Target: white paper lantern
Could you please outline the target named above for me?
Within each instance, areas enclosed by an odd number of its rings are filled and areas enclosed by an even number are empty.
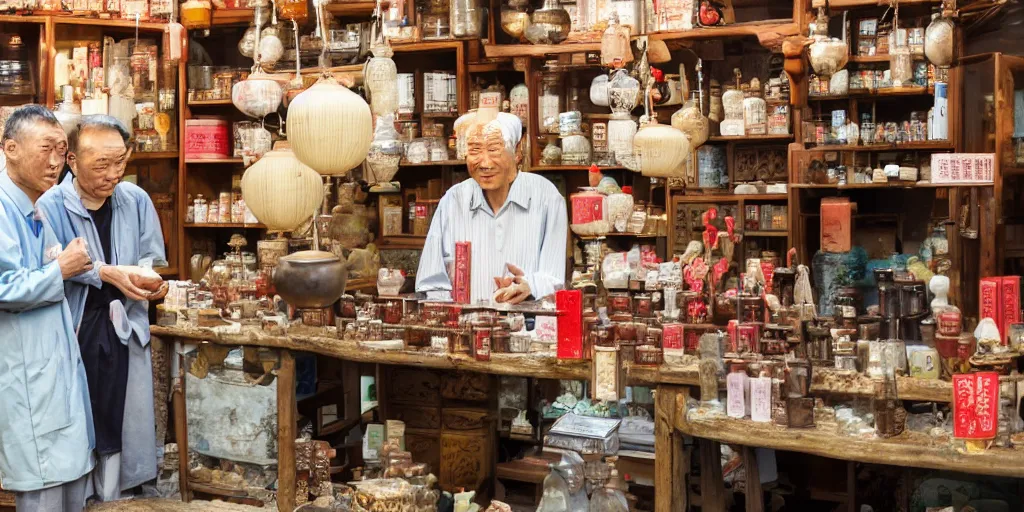
[[[283,94],[283,90],[280,84],[261,71],[257,70],[246,79],[236,83],[232,88],[232,103],[243,113],[251,117],[260,119],[269,114],[276,111],[281,105]]]
[[[278,143],[273,150],[265,154],[261,159],[246,170],[241,181],[242,194],[246,204],[260,222],[264,223],[270,231],[292,231],[308,220],[321,204],[323,197],[323,184],[321,176],[298,160],[286,144]]]
[[[287,115],[288,138],[296,157],[302,162],[323,175],[344,175],[366,158],[372,138],[372,115],[368,104],[360,96],[339,84],[331,77],[324,77],[289,103]]]
[[[658,124],[656,120],[652,120],[648,125],[642,126],[633,139],[634,158],[639,170],[644,176],[657,177],[683,177],[685,172],[683,165],[692,151],[690,142],[686,135],[671,126]]]

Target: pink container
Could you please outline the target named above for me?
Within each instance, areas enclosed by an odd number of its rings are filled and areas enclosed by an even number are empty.
[[[232,148],[229,142],[229,122],[225,119],[193,119],[186,120],[185,133],[185,159],[227,159]]]

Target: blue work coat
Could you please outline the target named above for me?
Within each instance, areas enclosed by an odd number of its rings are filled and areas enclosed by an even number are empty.
[[[55,258],[61,246],[47,222],[35,220],[34,208],[29,197],[14,184],[5,170],[0,175],[0,484],[6,490],[24,492],[47,488],[76,480],[92,470],[94,463],[92,452],[95,442],[86,375],[75,334],[73,318],[66,299],[61,270]]]
[[[141,259],[151,259],[154,267],[166,266],[164,243],[160,224],[154,205],[146,192],[136,185],[125,182],[118,184],[110,198],[112,210],[111,255],[104,254],[97,230],[74,185],[74,176],[69,174],[61,183],[44,194],[38,202],[39,208],[46,217],[61,244],[65,246],[79,236],[86,240],[89,254],[94,262],[93,270],[65,282],[65,290],[76,330],[81,322],[89,290],[102,288],[98,269],[104,265],[138,265]],[[130,329],[122,340],[129,347],[129,364],[122,437],[120,484],[122,490],[130,489],[157,477],[158,451],[155,428],[152,362],[151,358],[148,302],[126,299],[124,308]]]

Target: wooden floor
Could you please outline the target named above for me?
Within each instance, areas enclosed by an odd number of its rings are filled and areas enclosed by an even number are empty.
[[[87,508],[88,512],[242,512],[267,511],[268,509],[233,504],[217,501],[212,502],[197,500],[187,503],[175,500],[159,499],[139,499],[100,504]]]

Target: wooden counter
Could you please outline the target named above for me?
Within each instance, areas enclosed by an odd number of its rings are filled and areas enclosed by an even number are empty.
[[[560,360],[554,357],[529,354],[492,354],[490,361],[478,361],[469,355],[432,352],[417,350],[378,350],[362,347],[356,342],[320,335],[292,333],[286,336],[271,336],[254,329],[244,329],[240,334],[222,334],[206,328],[170,327],[152,326],[150,331],[156,336],[211,342],[222,345],[267,347],[314,353],[347,361],[470,371],[483,373],[552,379],[581,380],[589,379],[591,374],[590,360]]]
[[[772,423],[763,423],[718,416],[702,415],[699,409],[686,410],[686,402],[676,399],[675,425],[685,435],[726,443],[804,453],[843,460],[885,465],[905,466],[1018,478],[1024,477],[1024,450],[992,448],[978,454],[964,454],[955,450],[952,443],[941,441],[936,443],[926,434],[909,431],[891,439],[873,438],[869,439],[843,435],[832,429],[820,428],[800,429],[780,427]]]
[[[849,373],[829,368],[815,368],[812,372],[810,390],[811,394],[831,394],[861,396],[881,396],[881,390],[882,380],[872,379],[863,374],[849,375]],[[946,402],[952,401],[952,382],[933,379],[923,379],[905,376],[898,376],[897,381],[897,398],[904,400]]]

